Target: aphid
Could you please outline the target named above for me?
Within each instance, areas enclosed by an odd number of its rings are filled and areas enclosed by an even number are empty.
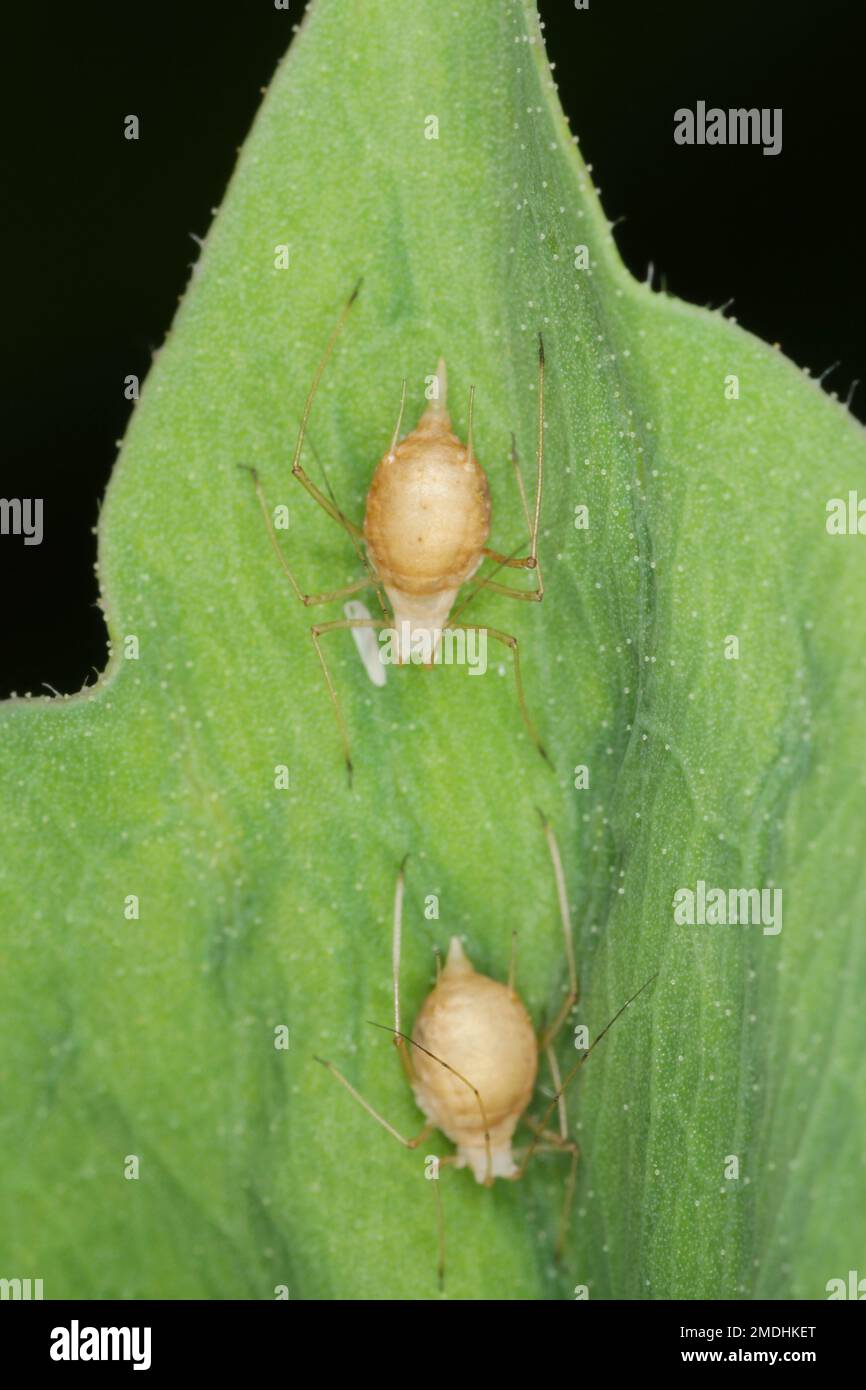
[[[535,1152],[554,1152],[570,1158],[556,1250],[561,1255],[575,1187],[579,1147],[569,1135],[564,1093],[581,1066],[623,1012],[652,981],[646,981],[607,1024],[563,1078],[553,1044],[580,997],[565,882],[558,846],[552,828],[542,816],[556,883],[568,974],[566,994],[552,1022],[537,1033],[515,986],[514,933],[508,982],[504,984],[474,970],[457,936],[452,937],[444,969],[437,958],[437,981],[418,1012],[410,1036],[402,1031],[399,986],[405,858],[398,874],[394,905],[392,956],[394,1023],[390,1030],[425,1124],[415,1138],[405,1138],[360,1094],[331,1062],[317,1058],[373,1118],[406,1148],[415,1149],[437,1128],[456,1145],[456,1152],[439,1159],[438,1164],[470,1169],[478,1183],[489,1187],[498,1178],[520,1180]],[[542,1055],[546,1056],[554,1092],[538,1120],[527,1115]],[[515,1149],[512,1140],[521,1121],[532,1135],[525,1147]],[[437,1182],[434,1187],[439,1215],[440,1277],[444,1263],[444,1239]],[[558,1118],[557,1129],[548,1128],[555,1110]]]
[[[404,379],[398,416],[389,447],[375,469],[367,495],[363,527],[359,527],[340,510],[333,496],[326,496],[308,476],[300,461],[314,397],[338,336],[359,291],[357,286],[334,327],[306,397],[291,471],[315,501],[348,533],[367,574],[351,584],[325,593],[311,594],[302,591],[279,545],[257,470],[249,467],[273,549],[297,599],[306,607],[333,602],[372,586],[376,591],[382,618],[344,618],[313,625],[311,635],[337,719],[347,771],[352,772],[348,729],[320,641],[326,634],[342,629],[390,629],[396,636],[396,664],[406,664],[420,639],[431,663],[438,655],[444,633],[484,634],[512,650],[518,704],[529,736],[544,759],[548,758],[526,707],[517,637],[486,625],[458,623],[457,619],[481,588],[522,601],[541,602],[545,590],[537,550],[543,486],[544,350],[540,333],[538,343],[538,417],[534,511],[530,515],[513,437],[511,456],[530,542],[528,555],[505,555],[487,546],[492,511],[487,478],[473,451],[474,386],[470,388],[466,444],[454,434],[447,408],[447,389],[444,360],[439,362],[436,391],[413,431],[400,439],[407,392]],[[536,587],[516,590],[492,577],[504,567],[534,571]],[[473,578],[486,559],[495,565],[490,574]],[[459,590],[472,579],[472,586],[455,610]]]

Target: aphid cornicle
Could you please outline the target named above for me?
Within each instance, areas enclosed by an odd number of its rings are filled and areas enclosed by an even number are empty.
[[[574,1191],[579,1148],[569,1134],[564,1093],[591,1051],[651,980],[646,981],[610,1020],[563,1078],[553,1045],[579,997],[565,880],[556,838],[545,817],[541,817],[556,882],[568,975],[566,993],[551,1023],[537,1032],[515,986],[514,940],[508,983],[502,983],[475,970],[458,938],[452,936],[444,968],[437,963],[437,981],[416,1016],[411,1035],[402,1032],[399,988],[405,860],[398,874],[394,906],[392,957],[394,1024],[390,1028],[414,1097],[426,1121],[419,1135],[406,1139],[362,1096],[332,1062],[317,1058],[372,1117],[407,1149],[415,1149],[436,1128],[455,1144],[457,1152],[438,1159],[438,1164],[470,1169],[477,1181],[487,1187],[497,1179],[521,1179],[534,1152],[555,1152],[570,1158],[556,1251],[561,1252]],[[537,1120],[528,1116],[542,1054],[547,1060],[554,1094]],[[515,1129],[523,1122],[532,1135],[525,1148],[514,1150]],[[443,1262],[441,1212],[436,1191],[440,1217],[440,1269]],[[557,1129],[547,1128],[555,1111],[558,1119]]]
[[[297,599],[307,607],[342,600],[369,587],[376,591],[382,618],[344,618],[313,625],[311,635],[337,719],[347,770],[352,771],[347,726],[322,646],[324,635],[342,629],[389,629],[394,632],[397,664],[409,662],[418,635],[435,662],[444,633],[482,633],[511,650],[520,712],[530,737],[545,760],[546,754],[525,702],[517,637],[489,625],[458,623],[457,619],[481,589],[521,601],[540,602],[545,591],[537,551],[543,486],[544,426],[544,351],[540,333],[538,343],[538,415],[534,509],[530,514],[513,438],[511,454],[524,519],[530,536],[528,555],[504,554],[487,546],[491,523],[491,504],[487,478],[473,451],[474,387],[470,388],[466,444],[454,433],[448,411],[445,363],[440,359],[431,398],[413,431],[400,438],[407,393],[404,379],[399,412],[390,445],[376,467],[367,494],[363,526],[356,525],[307,475],[300,460],[314,397],[339,333],[357,295],[357,288],[344,308],[329,339],[307,395],[291,470],[310,495],[349,535],[367,574],[347,586],[314,595],[301,590],[279,544],[257,470],[249,467],[272,547]],[[535,587],[517,590],[493,578],[503,567],[532,571]],[[486,559],[495,566],[489,575],[477,573]],[[461,587],[468,584],[470,589],[454,609]]]

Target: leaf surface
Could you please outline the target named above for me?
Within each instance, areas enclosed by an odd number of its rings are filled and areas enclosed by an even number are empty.
[[[583,1155],[565,1259],[552,1257],[568,1162],[540,1156],[522,1182],[481,1189],[466,1172],[442,1171],[450,1298],[565,1298],[580,1283],[596,1298],[823,1297],[826,1280],[863,1265],[864,1022],[864,538],[827,535],[826,500],[866,488],[864,431],[783,356],[717,315],[655,294],[628,276],[560,109],[533,8],[526,3],[318,0],[273,82],[128,431],[101,517],[99,569],[113,657],[100,683],[75,699],[11,701],[2,711],[2,1085],[1,1272],[44,1278],[46,1297],[251,1297],[407,1299],[437,1297],[435,1209],[423,1157],[450,1148],[440,1137],[407,1154],[312,1059],[329,1057],[403,1134],[421,1126],[388,1037],[366,1021],[390,1022],[390,919],[396,865],[409,851],[402,993],[408,1022],[432,983],[432,948],[460,932],[476,967],[505,979],[513,928],[519,932],[519,989],[537,1022],[554,1015],[567,980],[554,885],[535,806],[547,811],[562,845],[584,995],[577,1016],[594,1035],[646,978],[661,973],[595,1053],[568,1097]],[[494,496],[493,545],[510,554],[526,539],[508,452],[513,432],[528,483],[535,453],[536,333],[547,345],[546,481],[540,551],[547,589],[543,605],[479,596],[469,612],[519,637],[529,704],[556,769],[551,775],[525,735],[506,652],[490,647],[490,671],[391,669],[384,691],[373,687],[346,632],[324,638],[350,731],[357,774],[347,790],[336,727],[307,630],[320,614],[296,603],[270,549],[242,462],[257,466],[270,501],[291,513],[282,544],[304,590],[331,590],[360,574],[351,543],[290,477],[291,450],[311,376],[342,305],[360,275],[364,283],[313,406],[306,467],[357,521],[408,379],[407,427],[415,424],[440,353],[447,359],[454,426],[465,437],[468,390],[476,385],[475,442]],[[675,925],[673,895],[701,879],[711,886],[783,889],[784,927]],[[564,1030],[562,1066],[577,1056]]]

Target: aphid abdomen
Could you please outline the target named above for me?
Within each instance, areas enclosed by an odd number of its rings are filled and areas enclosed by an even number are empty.
[[[427,409],[417,428],[379,462],[368,493],[363,531],[372,563],[385,586],[408,596],[431,595],[458,588],[477,570],[490,529],[490,499],[486,476],[475,458],[451,431],[448,413],[439,405]]]
[[[415,1098],[421,1110],[458,1148],[458,1158],[471,1167],[479,1183],[496,1176],[513,1176],[515,1169],[511,1153],[511,1137],[532,1096],[537,1069],[537,1046],[531,1021],[519,997],[508,986],[476,972],[453,937],[443,975],[420,1010],[411,1036],[421,1046],[413,1050]],[[485,1120],[489,1137],[490,1162],[489,1173]],[[427,1053],[446,1061],[451,1072]]]

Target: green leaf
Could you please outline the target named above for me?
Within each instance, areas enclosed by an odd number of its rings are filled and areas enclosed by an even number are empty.
[[[567,1098],[584,1156],[564,1260],[552,1259],[568,1161],[540,1155],[523,1182],[484,1188],[447,1167],[441,1176],[450,1298],[540,1299],[588,1285],[592,1297],[823,1297],[827,1280],[863,1266],[864,1021],[864,538],[827,534],[826,501],[866,487],[864,432],[782,355],[718,316],[657,295],[628,277],[559,107],[532,6],[523,3],[317,0],[269,92],[127,434],[101,517],[99,567],[113,656],[103,679],[74,699],[13,701],[3,711],[0,1022],[3,1078],[0,1273],[44,1278],[46,1297],[272,1297],[279,1284],[299,1298],[436,1298],[436,1215],[423,1154],[449,1151],[444,1139],[407,1154],[312,1059],[329,1057],[402,1133],[421,1126],[388,1036],[365,1022],[390,1022],[390,918],[396,866],[409,851],[402,1000],[410,1017],[431,985],[432,947],[461,932],[476,967],[505,979],[513,928],[519,932],[518,986],[536,1021],[553,1016],[567,983],[555,888],[534,806],[545,809],[562,842],[583,990],[578,1016],[594,1035],[647,977],[661,973],[595,1052]],[[295,601],[270,549],[242,461],[258,467],[270,502],[291,509],[283,547],[305,590],[332,589],[360,572],[351,543],[290,477],[291,449],[313,370],[358,275],[364,283],[314,404],[307,465],[355,519],[393,428],[404,375],[411,428],[440,353],[447,358],[454,423],[464,438],[469,385],[476,384],[475,446],[492,484],[495,545],[509,553],[526,540],[508,452],[513,431],[528,480],[534,452],[536,332],[544,331],[548,366],[542,605],[479,597],[469,612],[520,637],[528,703],[556,768],[551,775],[525,734],[506,651],[483,679],[456,668],[391,670],[384,691],[373,687],[346,632],[324,639],[350,731],[357,775],[347,789],[336,726],[307,630],[315,616]],[[784,929],[675,925],[672,896],[702,878],[709,886],[783,889]],[[574,789],[576,766],[589,767],[590,788]],[[279,1024],[290,1029],[289,1051],[273,1046]],[[123,1177],[128,1155],[141,1160],[138,1180]],[[277,246],[289,246],[289,270],[275,269]],[[577,246],[589,247],[590,269],[575,269]],[[559,1060],[576,1058],[566,1028]]]

